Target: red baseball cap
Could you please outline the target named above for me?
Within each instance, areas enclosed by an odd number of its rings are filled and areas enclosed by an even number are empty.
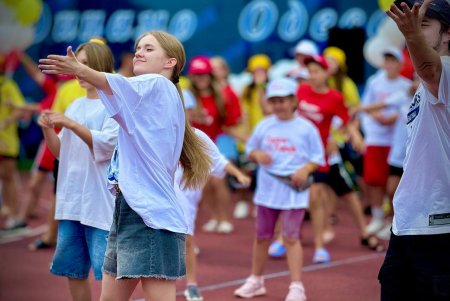
[[[304,64],[307,65],[313,62],[319,64],[323,69],[327,70],[329,66],[324,56],[320,55],[316,55],[312,56],[307,56],[304,60]]]
[[[209,57],[203,56],[197,56],[192,58],[189,64],[188,73],[188,75],[207,74],[212,74],[213,69],[212,68]]]

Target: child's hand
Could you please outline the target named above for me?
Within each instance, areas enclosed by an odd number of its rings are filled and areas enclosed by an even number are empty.
[[[54,127],[52,123],[50,121],[47,114],[49,112],[47,111],[43,111],[40,115],[37,122],[39,126],[40,126],[44,129],[53,129]]]
[[[254,151],[254,157],[256,162],[261,165],[268,165],[272,163],[272,159],[268,153],[261,151]]]
[[[251,183],[251,178],[243,173],[239,173],[241,174],[236,175],[236,178],[241,185],[245,187],[249,187]]]
[[[58,112],[52,112],[50,111],[46,113],[46,114],[50,122],[53,126],[54,127],[61,128],[63,127],[70,128],[72,120],[67,117],[63,114]]]
[[[299,187],[303,186],[306,181],[307,181],[309,174],[309,170],[305,167],[299,169],[291,176],[292,183],[294,186]]]

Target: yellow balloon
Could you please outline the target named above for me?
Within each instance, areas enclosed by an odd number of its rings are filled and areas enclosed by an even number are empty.
[[[381,10],[385,11],[389,10],[391,5],[394,1],[395,0],[378,0],[378,4]]]
[[[42,11],[42,1],[40,0],[20,0],[17,6],[14,8],[16,13],[16,17],[19,22],[23,25],[31,25],[37,22],[39,19],[41,15]]]
[[[22,0],[2,0],[0,1],[7,5],[13,7],[17,7],[21,1]]]

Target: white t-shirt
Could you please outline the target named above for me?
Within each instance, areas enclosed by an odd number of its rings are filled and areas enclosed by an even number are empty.
[[[282,176],[287,176],[291,175],[300,168],[311,162],[321,165],[325,164],[323,145],[318,130],[312,123],[296,114],[294,118],[286,121],[280,120],[274,115],[268,117],[260,122],[256,127],[246,146],[246,154],[249,155],[252,151],[257,150],[263,151],[269,154],[273,162],[269,165],[260,165],[258,171],[257,186],[254,201],[255,204],[275,209],[296,209],[308,207],[309,189],[299,192],[296,191],[270,174],[269,173]]]
[[[422,82],[419,87],[410,106],[407,121],[408,138],[406,156],[404,166],[404,172],[397,190],[394,196],[394,212],[393,231],[395,235],[420,235],[450,233],[450,56],[441,57],[442,65],[442,71],[439,85],[438,98],[433,96]]]
[[[385,101],[386,104],[395,108],[398,112],[398,118],[394,126],[393,137],[391,147],[388,158],[388,163],[392,166],[402,168],[404,159],[406,154],[407,130],[406,124],[407,120],[406,119],[410,103],[411,103],[412,97],[409,93],[409,88],[408,91],[399,91],[388,97]]]
[[[385,101],[387,97],[399,91],[407,91],[411,85],[411,81],[401,76],[393,80],[388,79],[385,70],[381,70],[369,78],[362,99],[362,104],[365,105]],[[364,132],[364,137],[366,145],[371,146],[391,146],[394,127],[393,125],[383,125],[381,124],[368,114],[362,114],[361,123],[362,121],[362,128]],[[381,112],[385,115],[389,115],[395,112],[395,109],[388,107]]]
[[[197,211],[197,207],[202,195],[202,188],[194,189],[182,188],[182,182],[183,168],[179,163],[175,175],[175,189],[177,196],[181,203],[188,223],[188,234],[192,235],[194,231],[195,222]],[[225,168],[229,161],[222,155],[217,147],[211,139],[203,132],[201,130],[195,129],[195,133],[205,142],[208,148],[208,154],[212,161],[210,174],[217,177],[223,177],[225,174]]]
[[[82,224],[109,231],[112,222],[114,203],[114,198],[107,190],[107,180],[105,176],[117,139],[119,127],[115,121],[110,118],[102,102],[98,99],[82,98],[76,100],[67,108],[65,115],[91,130],[93,145],[92,153],[87,144],[78,136],[69,129],[63,128],[59,135],[61,142],[57,191],[56,196],[56,206],[55,219],[80,221]]]
[[[162,75],[156,74],[149,74],[128,78],[115,74],[104,73],[114,95],[108,95],[99,90],[99,94],[109,113],[120,125],[118,144],[120,168],[118,184],[128,204],[143,220],[147,226],[156,229],[164,229],[179,233],[187,233],[188,229],[182,208],[177,199],[174,188],[174,176],[181,153],[185,128],[185,112],[179,94],[174,84]]]

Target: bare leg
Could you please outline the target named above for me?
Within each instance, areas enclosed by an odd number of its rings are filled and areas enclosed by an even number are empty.
[[[102,286],[102,290],[100,300],[103,301],[128,301],[140,279],[139,278],[133,279],[126,279],[116,280],[115,277],[105,273],[103,273]],[[154,300],[159,300],[158,298]]]
[[[30,182],[29,181],[28,189],[25,195],[25,209],[21,212],[20,217],[22,220],[26,220],[30,218],[33,214],[35,210],[40,196],[42,191],[43,185],[49,173],[44,171],[36,169],[38,170],[33,171],[31,175]]]
[[[145,300],[169,301],[176,301],[176,285],[175,280],[165,280],[154,278],[141,278],[142,285],[144,293]]]
[[[323,228],[325,216],[324,203],[324,189],[326,189],[322,183],[314,183],[310,189],[310,201],[309,208],[311,216],[311,219],[314,231],[314,240],[315,248],[318,249],[323,248],[324,244],[323,243]]]
[[[9,159],[2,159],[0,162],[0,179],[2,183],[2,202],[3,202],[2,206],[6,206],[9,211],[8,218],[17,218],[18,216],[17,192],[16,187],[16,160],[7,158]]]
[[[88,279],[82,279],[68,278],[69,287],[71,295],[73,301],[91,301],[91,291]]]
[[[292,282],[297,281],[301,281],[301,270],[303,266],[303,252],[301,244],[299,239],[290,239],[285,237],[283,238],[287,253],[287,261],[290,272]]]
[[[195,241],[193,236],[187,235],[186,238],[186,280],[187,284],[193,283],[197,283],[196,273],[197,267],[197,258],[195,252]]]
[[[262,276],[265,268],[268,256],[268,250],[270,242],[270,240],[266,239],[260,240],[262,239],[255,239],[253,246],[252,270],[252,274],[258,276]]]
[[[346,194],[341,197],[348,205],[358,229],[360,232],[360,236],[364,238],[367,237],[366,227],[366,223],[361,203],[356,193],[355,192],[351,192]]]

